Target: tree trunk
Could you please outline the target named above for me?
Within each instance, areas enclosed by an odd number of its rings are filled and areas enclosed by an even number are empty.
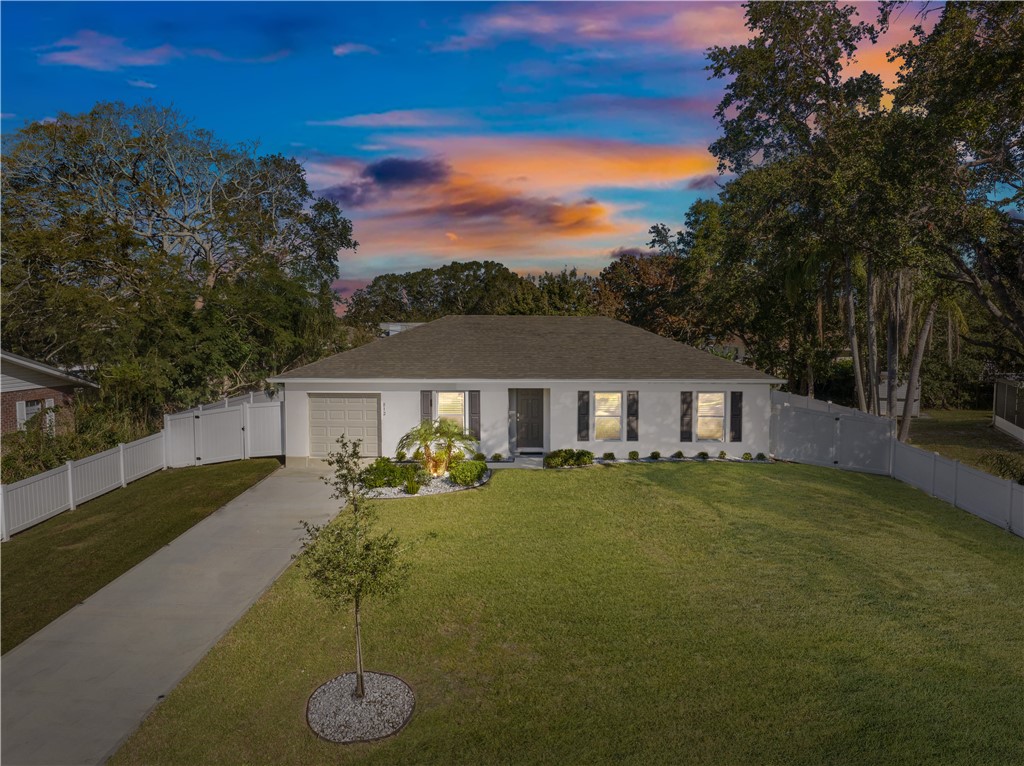
[[[356,655],[356,685],[354,695],[357,699],[362,699],[365,693],[364,686],[363,668],[361,647],[360,600],[357,596],[355,600],[355,633]]]
[[[905,442],[910,435],[911,417],[914,396],[928,338],[932,328],[937,307],[937,300],[933,299],[918,337],[909,373],[907,394],[899,427],[898,438],[899,442]]]
[[[865,395],[863,378],[861,369],[859,347],[856,326],[856,305],[853,292],[852,277],[852,266],[850,256],[848,252],[846,258],[845,281],[847,308],[847,317],[848,339],[850,345],[858,407],[861,411],[867,412],[867,403]]]
[[[887,416],[893,419],[897,418],[897,394],[899,359],[899,336],[900,326],[899,319],[901,299],[901,279],[898,275],[895,287],[890,287],[889,308],[887,331]]]
[[[872,414],[878,415],[880,411],[878,400],[879,372],[877,362],[878,358],[876,293],[876,282],[874,271],[873,257],[869,254],[867,262],[867,353],[868,379],[870,410]]]

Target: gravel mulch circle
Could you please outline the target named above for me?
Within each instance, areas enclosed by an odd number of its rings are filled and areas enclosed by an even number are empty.
[[[421,485],[419,491],[416,495],[407,494],[403,487],[383,487],[366,490],[364,495],[370,499],[390,499],[416,497],[428,495],[437,495],[477,488],[485,484],[493,473],[488,469],[478,483],[468,486],[459,485],[451,481],[446,477],[437,477],[427,484]]]
[[[415,704],[414,692],[405,681],[391,674],[364,671],[364,696],[361,700],[354,697],[356,674],[345,673],[324,684],[314,691],[307,704],[307,720],[310,727],[320,738],[341,744],[379,740],[393,735],[400,731],[411,718]]]

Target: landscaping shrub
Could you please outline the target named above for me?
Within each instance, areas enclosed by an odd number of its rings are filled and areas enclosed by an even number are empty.
[[[490,458],[491,462],[504,462],[504,456],[500,453],[495,453]]]
[[[728,458],[727,452],[723,450],[718,453],[718,459],[724,460]]]
[[[756,456],[755,460],[762,461],[767,461],[768,457],[763,452],[759,452]]]
[[[397,450],[395,458],[396,462],[403,462],[406,460],[407,454],[404,450]]]
[[[751,453],[747,452],[743,453],[742,458],[745,461],[749,461],[753,459]]]
[[[486,463],[481,461],[473,460],[464,460],[450,467],[449,477],[452,482],[462,486],[472,486],[480,481],[487,469]]]
[[[550,452],[544,458],[544,467],[549,468],[555,468],[569,466],[581,466],[593,464],[594,456],[592,452],[585,450],[562,449]]]
[[[406,482],[404,489],[405,493],[409,495],[417,495],[420,489],[420,485],[413,479],[411,479]]]
[[[639,460],[640,456],[638,451],[629,451],[628,456],[629,460],[634,461]]]
[[[680,450],[675,452],[672,456],[675,459],[683,459],[684,457],[684,453]]]
[[[473,461],[484,462],[486,461],[486,457],[484,453],[477,451],[473,457]]]
[[[418,468],[415,473],[414,479],[416,483],[422,486],[429,484],[433,478],[429,471],[422,468]]]
[[[710,456],[709,457],[709,453],[705,451],[702,451],[697,454],[698,459],[703,460],[708,460]]]
[[[656,461],[661,459],[661,453],[658,451],[653,451],[649,454],[651,459]]]
[[[453,466],[457,465],[465,460],[465,453],[461,451],[454,451],[451,455],[448,464],[449,471]]]
[[[415,461],[421,463],[424,459],[424,453],[421,448],[417,448],[414,452],[412,458]]]
[[[602,459],[608,461],[614,461],[617,459],[614,452],[607,452],[603,454]]]
[[[988,452],[982,456],[981,462],[987,469],[999,477],[1013,481],[1024,486],[1024,455],[1001,452]]]
[[[360,480],[363,486],[368,489],[374,489],[382,487],[398,487],[410,480],[414,479],[416,472],[415,466],[409,465],[398,465],[386,457],[379,457],[361,473]]]

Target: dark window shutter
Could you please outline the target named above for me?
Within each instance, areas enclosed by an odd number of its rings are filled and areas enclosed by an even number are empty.
[[[742,441],[742,407],[743,393],[735,391],[730,393],[730,442],[738,442]]]
[[[627,391],[627,441],[638,441],[639,399],[639,391]]]
[[[432,404],[433,392],[426,390],[421,392],[421,421],[425,420],[429,421],[433,421],[433,409]]]
[[[480,399],[480,391],[471,391],[468,392],[469,400],[469,429],[474,438],[478,440],[481,438],[481,422]]]
[[[590,427],[589,423],[590,419],[589,412],[590,393],[587,391],[578,391],[578,426],[577,441],[590,441]]]
[[[693,416],[692,412],[693,406],[693,393],[689,391],[683,391],[681,395],[680,441],[689,442],[693,440]]]

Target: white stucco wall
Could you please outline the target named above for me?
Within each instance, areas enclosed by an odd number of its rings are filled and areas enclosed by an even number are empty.
[[[449,380],[445,381],[287,381],[283,393],[286,426],[285,450],[288,461],[306,463],[309,455],[309,420],[308,395],[319,393],[379,394],[381,398],[381,454],[394,456],[399,438],[420,420],[420,390],[447,391],[479,390],[481,394],[481,451],[488,455],[496,453],[509,454],[509,388],[544,388],[544,452],[562,448],[589,449],[598,456],[610,451],[623,458],[633,449],[646,456],[656,449],[666,457],[680,449],[689,457],[703,450],[714,456],[723,449],[731,456],[769,451],[770,385],[750,383],[667,381],[499,381]],[[728,434],[728,391],[743,391],[743,442],[679,442],[680,391],[726,392],[726,430]],[[625,391],[639,390],[639,441],[577,441],[577,391],[622,391],[625,408]]]

